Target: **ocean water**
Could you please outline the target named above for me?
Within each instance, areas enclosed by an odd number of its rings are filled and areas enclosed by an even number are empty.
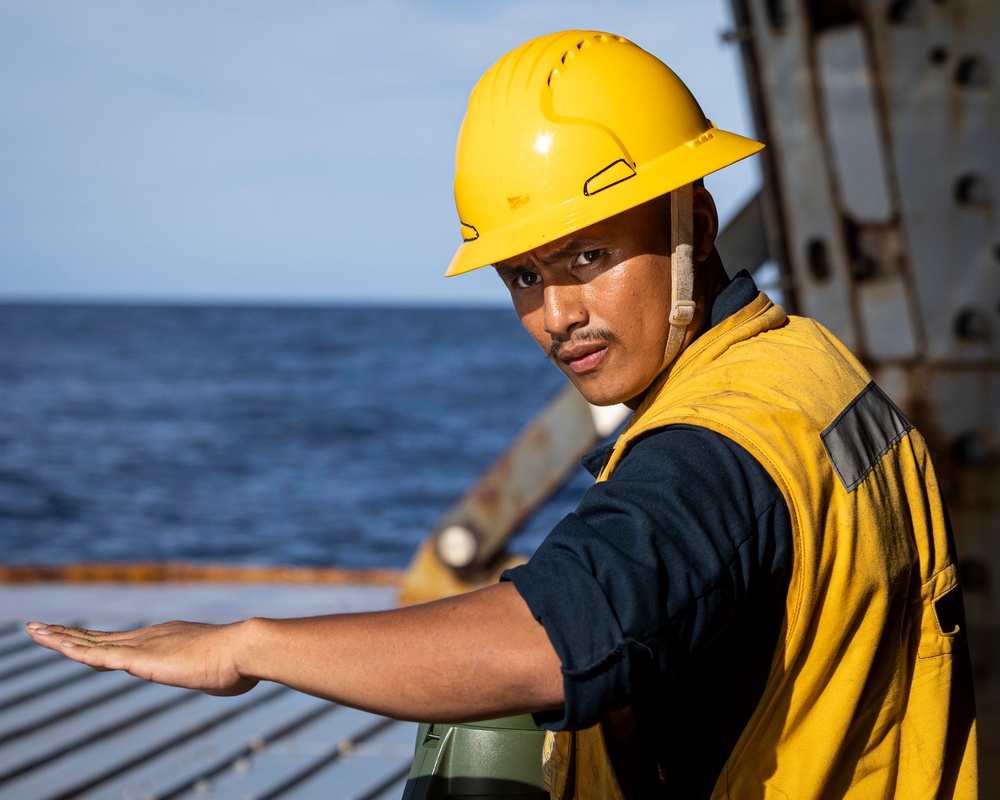
[[[566,382],[506,310],[331,307],[247,307],[7,304],[0,309],[0,559],[8,563],[61,563],[81,561],[158,560],[403,567],[442,514],[508,446],[516,434]],[[516,538],[513,549],[529,553],[591,481],[582,468]]]

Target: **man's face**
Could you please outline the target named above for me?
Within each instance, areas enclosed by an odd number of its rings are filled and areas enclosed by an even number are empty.
[[[511,294],[516,313],[529,333],[588,401],[601,406],[634,400],[648,388],[661,369],[669,329],[670,291],[670,245],[668,200],[664,199],[647,203],[494,266]]]

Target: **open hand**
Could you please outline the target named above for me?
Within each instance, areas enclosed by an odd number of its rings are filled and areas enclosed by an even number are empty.
[[[27,632],[36,643],[98,670],[122,670],[144,680],[180,687],[201,690],[212,695],[236,695],[250,690],[257,684],[257,679],[245,677],[238,667],[239,624],[219,625],[174,621],[130,631],[104,632],[32,622],[26,626]]]

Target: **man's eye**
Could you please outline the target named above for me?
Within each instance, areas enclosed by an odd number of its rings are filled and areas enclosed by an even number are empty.
[[[517,275],[513,280],[513,284],[518,288],[529,288],[537,283],[539,279],[537,273],[525,271]]]
[[[587,266],[592,264],[599,260],[605,251],[600,249],[596,249],[594,250],[584,251],[577,256],[575,266]]]

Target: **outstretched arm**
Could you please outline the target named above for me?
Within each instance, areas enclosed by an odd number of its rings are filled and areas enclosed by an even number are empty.
[[[424,721],[467,721],[560,707],[564,699],[560,663],[545,632],[510,582],[414,607],[388,611],[279,620],[258,618],[228,625],[172,622],[132,631],[106,633],[31,622],[26,629],[37,643],[99,670],[123,670],[146,680],[221,694],[236,694],[250,690],[259,680],[273,681],[343,704],[394,717]]]

